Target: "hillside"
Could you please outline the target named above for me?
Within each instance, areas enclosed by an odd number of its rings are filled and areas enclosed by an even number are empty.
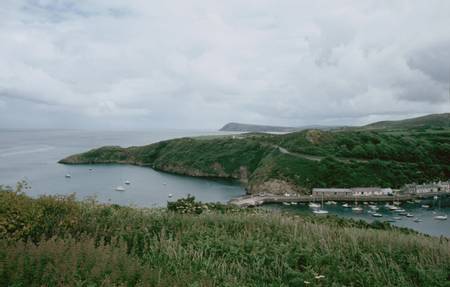
[[[407,183],[416,183],[450,179],[450,132],[423,132],[407,134],[390,134],[368,131],[331,131],[307,130],[299,132],[281,135],[276,135],[257,133],[245,134],[238,137],[228,136],[209,138],[184,138],[165,141],[145,146],[125,148],[117,147],[104,147],[68,157],[59,162],[66,164],[121,163],[148,166],[158,170],[184,175],[204,177],[216,177],[242,180],[249,193],[268,192],[276,193],[295,192],[308,194],[313,187],[336,187],[375,186],[398,188]]]
[[[376,130],[385,129],[419,129],[419,128],[423,129],[432,128],[436,129],[443,128],[447,129],[450,128],[450,113],[446,113],[442,114],[433,114],[420,117],[402,120],[394,121],[383,121],[370,124],[362,127],[362,128],[367,129],[372,129]]]
[[[450,259],[450,243],[444,238],[428,237],[406,229],[400,229],[380,222],[368,223],[332,217],[301,217],[268,212],[256,209],[238,209],[218,204],[202,204],[190,198],[169,204],[167,209],[137,209],[112,205],[101,205],[94,202],[77,202],[71,197],[44,197],[32,199],[19,192],[0,188],[0,286],[256,286],[448,286]]]

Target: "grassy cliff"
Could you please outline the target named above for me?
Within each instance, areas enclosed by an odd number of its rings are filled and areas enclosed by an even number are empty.
[[[252,133],[236,136],[185,138],[164,141],[146,146],[125,148],[117,147],[104,147],[66,158],[59,162],[67,164],[123,163],[149,166],[158,170],[192,176],[229,178],[242,180],[251,193],[264,191],[277,192],[289,191],[307,193],[314,187],[339,187],[376,186],[397,188],[407,183],[450,179],[450,129],[437,132],[412,130],[398,134],[385,131],[331,131],[309,130],[282,135],[275,135],[259,133]]]
[[[387,224],[377,223],[371,224],[332,217],[301,217],[250,209],[237,209],[229,206],[210,204],[206,205],[187,199],[171,204],[168,209],[136,209],[111,205],[101,205],[94,202],[77,202],[71,197],[44,197],[32,199],[18,191],[0,189],[0,286],[7,286],[366,286],[449,286],[450,266],[450,244],[448,239],[424,236],[409,230],[394,228]]]

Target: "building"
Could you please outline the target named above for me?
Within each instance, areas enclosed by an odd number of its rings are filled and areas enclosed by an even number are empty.
[[[421,184],[420,185],[414,184],[410,184],[406,185],[403,189],[404,192],[416,194],[436,193],[441,192],[450,192],[450,182],[448,181],[444,181],[446,182],[438,181],[440,182]]]
[[[339,188],[313,188],[312,194],[315,196],[322,196],[326,197],[335,196],[353,196],[353,193],[351,189]]]
[[[355,196],[388,196],[394,194],[391,188],[368,187],[362,187],[364,188],[354,188],[352,189],[354,197]]]

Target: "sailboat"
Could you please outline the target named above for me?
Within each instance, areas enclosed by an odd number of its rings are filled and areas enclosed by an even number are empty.
[[[445,214],[441,215],[438,215],[434,216],[434,219],[437,220],[447,220],[448,216]],[[441,208],[440,204],[441,206],[440,202],[441,203],[439,199],[438,208],[439,213],[440,211],[440,206]]]
[[[359,212],[363,210],[360,206],[359,208],[356,198],[356,195],[355,198],[355,207],[352,208],[352,212],[353,211]]]
[[[322,195],[321,206],[320,204],[319,209],[313,210],[313,213],[316,214],[320,215],[327,214],[328,214],[328,211],[323,209],[321,209],[323,205],[323,193]]]

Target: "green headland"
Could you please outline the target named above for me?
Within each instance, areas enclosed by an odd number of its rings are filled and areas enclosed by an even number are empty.
[[[70,164],[98,164],[112,163],[148,166],[157,170],[190,176],[227,178],[240,180],[246,187],[249,193],[269,192],[274,193],[294,192],[307,194],[315,187],[358,187],[373,186],[399,188],[405,184],[450,179],[450,114],[437,114],[418,118],[394,122],[380,122],[361,127],[339,128],[328,130],[311,129],[280,135],[261,133],[250,133],[234,135],[173,139],[144,146],[123,148],[116,146],[105,146],[62,159],[59,163]]]

